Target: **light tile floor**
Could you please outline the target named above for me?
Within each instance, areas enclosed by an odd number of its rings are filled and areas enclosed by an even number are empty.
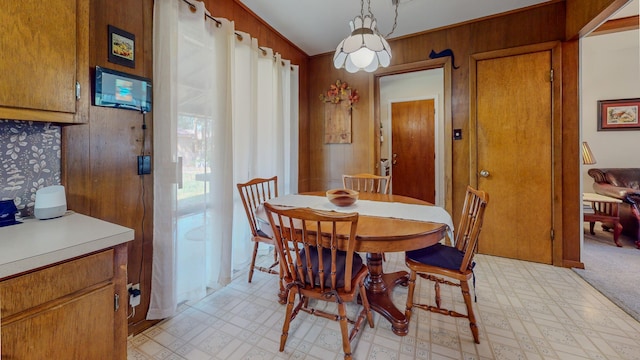
[[[569,269],[485,255],[476,255],[477,301],[474,305],[480,333],[480,345],[474,343],[466,319],[457,319],[416,309],[410,323],[409,335],[402,337],[394,335],[385,319],[374,312],[375,328],[365,327],[352,344],[355,359],[509,359],[640,359],[640,323],[629,316]],[[130,339],[128,343],[128,359],[318,359],[343,359],[339,330],[335,322],[303,313],[293,320],[284,353],[279,351],[279,342],[285,307],[277,302],[277,277],[256,271],[252,284],[246,282],[246,272],[239,274],[230,285],[194,304],[181,306],[179,314]],[[458,288],[443,287],[443,305],[454,303],[457,309],[465,308]],[[403,253],[386,253],[385,272],[404,269]],[[394,303],[403,310],[408,289],[397,287],[393,292]],[[432,288],[423,280],[418,282],[416,290],[427,302],[431,300]]]

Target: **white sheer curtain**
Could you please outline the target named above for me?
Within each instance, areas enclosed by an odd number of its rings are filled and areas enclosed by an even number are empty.
[[[297,192],[298,94],[298,69],[268,48],[261,48],[250,35],[238,32],[228,20],[206,18],[203,2],[193,1],[192,9],[183,0],[156,0],[154,4],[154,214],[154,246],[151,303],[147,319],[159,319],[172,316],[180,302],[200,299],[210,290],[224,286],[230,282],[233,270],[243,268],[248,264],[252,247],[246,217],[234,184],[256,177],[278,176],[281,194]]]

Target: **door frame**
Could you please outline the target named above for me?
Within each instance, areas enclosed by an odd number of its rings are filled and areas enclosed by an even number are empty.
[[[444,189],[444,209],[450,213],[453,211],[452,180],[452,129],[451,90],[452,64],[451,59],[448,57],[427,60],[382,68],[371,74],[370,90],[374,95],[374,100],[371,104],[372,109],[369,110],[374,114],[374,129],[380,129],[380,78],[385,76],[401,74],[432,69],[443,68],[443,91],[444,95],[443,106],[442,122],[444,125],[444,154],[437,153],[436,158],[442,157],[442,161],[444,167],[441,179]],[[380,165],[380,134],[377,132],[377,136],[373,136],[374,161],[373,168],[378,170]]]
[[[551,51],[551,68],[553,72],[552,93],[552,109],[551,118],[552,124],[551,128],[552,134],[552,166],[551,170],[552,184],[551,194],[552,202],[551,212],[552,222],[552,265],[563,266],[562,201],[562,179],[563,175],[562,158],[562,46],[559,41],[552,41],[543,43],[481,53],[471,54],[469,74],[470,83],[469,124],[469,157],[469,167],[469,184],[477,189],[478,183],[477,140],[477,96],[476,92],[477,80],[477,61],[543,51]]]

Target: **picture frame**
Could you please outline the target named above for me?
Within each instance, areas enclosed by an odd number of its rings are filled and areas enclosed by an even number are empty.
[[[598,101],[598,131],[621,130],[640,130],[640,123],[638,118],[640,107],[640,98],[635,98],[631,99],[603,100]]]
[[[108,25],[108,60],[109,62],[133,68],[135,68],[135,35],[111,25]]]

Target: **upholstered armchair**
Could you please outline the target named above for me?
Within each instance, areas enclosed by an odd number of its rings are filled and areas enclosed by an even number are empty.
[[[620,222],[623,227],[622,232],[630,236],[635,240],[636,244],[640,249],[640,168],[592,168],[587,173],[596,181],[593,185],[594,191],[598,194],[620,199],[624,202],[620,206]]]

